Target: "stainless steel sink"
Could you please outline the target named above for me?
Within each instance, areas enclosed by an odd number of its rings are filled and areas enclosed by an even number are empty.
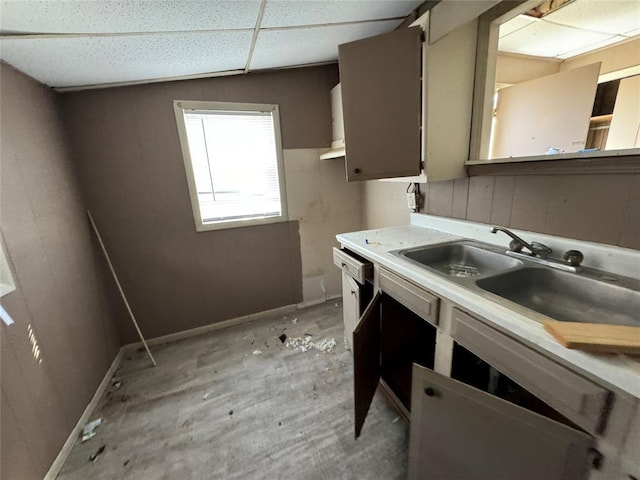
[[[640,326],[640,280],[620,276],[582,266],[574,268],[575,272],[562,271],[552,267],[558,260],[551,260],[545,263],[529,261],[524,254],[521,259],[508,256],[505,251],[495,246],[469,240],[464,240],[435,245],[430,245],[394,251],[390,254],[445,277],[496,302],[514,309],[529,310],[530,317],[540,321],[550,318],[562,321]]]
[[[432,270],[437,273],[452,277],[464,278],[477,277],[499,272],[521,266],[524,262],[507,256],[502,252],[495,251],[492,246],[470,241],[460,241],[444,244],[418,247],[391,252],[391,254]]]
[[[482,289],[554,319],[562,321],[599,323],[640,326],[640,289],[634,288],[634,280],[585,269],[585,274],[568,273],[548,268],[533,267],[520,269],[477,280],[476,285]]]

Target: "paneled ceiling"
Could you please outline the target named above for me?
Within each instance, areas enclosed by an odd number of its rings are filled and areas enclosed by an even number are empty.
[[[323,63],[337,60],[339,44],[391,31],[424,0],[163,0],[75,0],[59,1],[9,0],[0,2],[0,58],[36,79],[52,87],[75,87],[155,80],[226,73],[240,73],[257,70]]]
[[[520,15],[500,26],[499,51],[536,56],[565,59],[635,37],[640,35],[640,0],[575,0],[540,18],[524,15]]]

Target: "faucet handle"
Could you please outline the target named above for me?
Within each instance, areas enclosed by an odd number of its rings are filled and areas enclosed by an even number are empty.
[[[525,244],[515,239],[510,241],[509,246],[509,250],[515,252],[520,252],[525,245]]]
[[[584,255],[580,251],[576,250],[570,250],[564,253],[564,260],[570,265],[575,266],[579,266],[583,260],[584,259]]]

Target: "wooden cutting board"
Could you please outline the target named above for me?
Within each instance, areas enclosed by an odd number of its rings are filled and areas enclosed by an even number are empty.
[[[548,321],[544,323],[545,330],[552,334],[563,346],[570,349],[577,349],[590,352],[640,354],[640,327],[572,322]]]

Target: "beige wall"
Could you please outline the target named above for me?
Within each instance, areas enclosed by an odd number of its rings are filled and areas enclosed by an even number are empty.
[[[269,225],[196,233],[172,105],[173,99],[267,103],[279,104],[284,149],[320,148],[331,145],[330,89],[338,82],[337,66],[326,66],[220,78],[182,81],[61,94],[64,117],[81,185],[108,247],[142,329],[148,337],[154,337],[303,301],[301,245],[301,235],[306,235],[306,228],[299,229],[299,220]],[[289,187],[294,170],[291,164],[285,174]],[[124,334],[127,341],[134,339],[130,329]],[[311,267],[305,274],[311,276]]]
[[[500,225],[521,229],[631,248],[640,250],[640,174],[611,174],[607,175],[533,175],[511,176],[482,176],[420,185],[426,197],[422,213]],[[381,203],[393,203],[404,197],[405,186],[399,184],[384,191],[377,190],[374,198],[365,190],[364,207],[365,211]],[[398,209],[395,216],[386,215],[386,224],[405,223],[405,211]],[[381,224],[366,224],[365,228],[381,227]]]
[[[341,281],[340,270],[333,265],[332,246],[339,246],[335,238],[336,234],[350,231],[361,230],[363,226],[362,205],[362,182],[346,183],[344,158],[320,160],[318,155],[324,150],[312,149],[284,150],[284,158],[289,218],[299,221],[300,244],[302,268],[303,302],[313,302],[341,294]]]
[[[401,225],[409,223],[411,210],[407,207],[406,192],[408,183],[401,183],[381,181],[368,181],[364,183],[363,200],[363,229],[370,229]]]
[[[602,62],[600,74],[604,74],[635,66],[640,64],[640,38],[634,40],[628,41],[598,50],[569,59],[561,63],[561,71],[570,70],[582,66],[598,62]]]
[[[499,52],[497,56],[496,71],[496,83],[511,85],[560,72],[562,62],[559,60],[546,58],[512,54]]]
[[[0,65],[1,130],[1,226],[16,283],[17,290],[2,298],[2,304],[15,320],[12,326],[0,325],[1,379],[1,471],[3,480],[42,479],[91,398],[115,356],[120,344],[112,314],[108,306],[111,289],[86,221],[85,204],[77,187],[58,117],[54,93],[5,64]],[[41,364],[34,358],[28,332],[29,324],[35,333],[41,353]]]

